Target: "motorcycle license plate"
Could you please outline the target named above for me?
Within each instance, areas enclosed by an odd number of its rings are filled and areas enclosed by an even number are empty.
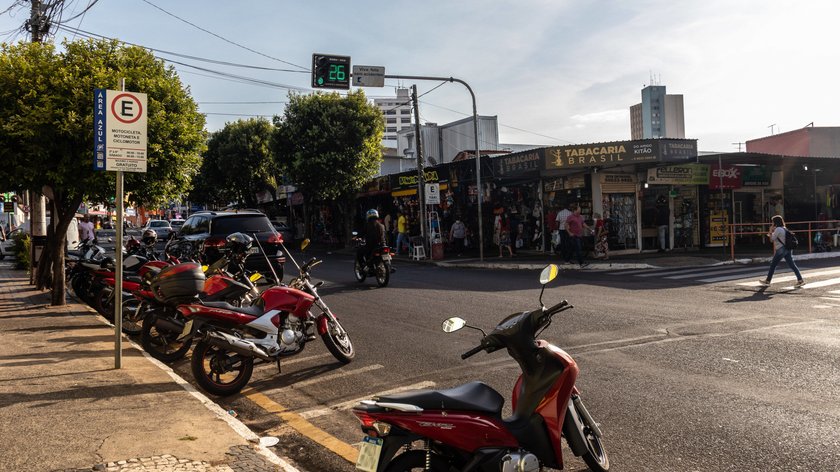
[[[191,334],[193,324],[193,320],[190,320],[185,323],[183,330],[177,339],[179,342]]]
[[[360,449],[359,457],[356,464],[356,469],[368,472],[376,472],[384,440],[380,438],[373,438],[369,436],[365,436]]]
[[[385,261],[391,261],[391,255],[387,253],[382,255],[382,260]]]

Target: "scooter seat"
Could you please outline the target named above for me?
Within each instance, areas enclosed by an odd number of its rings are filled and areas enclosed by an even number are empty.
[[[484,383],[475,381],[454,388],[442,390],[420,390],[377,397],[376,401],[380,402],[399,403],[411,404],[426,409],[458,410],[476,411],[500,415],[504,402],[503,396]]]
[[[240,313],[244,314],[258,318],[264,314],[263,308],[260,306],[256,306],[238,307],[222,301],[220,302],[206,302],[206,301],[201,304],[210,307],[223,309]]]

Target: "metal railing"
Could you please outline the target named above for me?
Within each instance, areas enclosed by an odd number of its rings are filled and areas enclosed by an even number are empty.
[[[831,244],[832,235],[840,233],[840,220],[821,220],[815,221],[786,222],[786,227],[792,232],[796,234],[800,244],[800,247],[804,247],[803,240],[801,234],[807,232],[807,244],[809,253],[814,252],[814,235],[819,232],[823,233],[823,244]],[[736,237],[756,235],[766,237],[770,226],[770,223],[728,223],[727,239],[729,240],[731,260],[735,260],[735,255]],[[753,227],[757,226],[767,228],[766,230],[758,231],[739,231],[738,228]],[[774,250],[771,245],[771,254]]]

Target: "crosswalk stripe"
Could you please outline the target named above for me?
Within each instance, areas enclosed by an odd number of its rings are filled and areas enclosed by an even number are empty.
[[[801,288],[809,289],[813,288],[817,288],[834,285],[840,284],[840,278],[834,278],[815,282],[808,282]],[[793,289],[792,285],[791,287],[785,287],[785,289]]]
[[[835,294],[840,294],[840,290],[836,290],[838,291],[831,291],[828,293]]]
[[[825,276],[830,275],[840,274],[840,269],[833,269],[835,270],[817,271],[800,271],[805,279],[809,278]],[[774,283],[792,281],[796,280],[796,275],[791,275],[789,276],[780,277],[772,279]],[[752,281],[750,282],[744,282],[737,284],[744,286],[757,286],[761,284],[757,281]]]
[[[639,277],[649,277],[664,276],[682,274],[701,271],[708,270],[708,267],[692,267],[694,268],[682,269],[661,269],[654,273],[648,273],[637,275]]]
[[[711,283],[718,282],[727,281],[751,277],[766,275],[768,269],[762,269],[754,272],[737,274],[733,275],[728,275],[717,277],[701,279],[697,280],[697,281],[705,283]],[[784,269],[780,270],[777,270],[776,273],[785,273],[791,271],[788,269]]]
[[[731,274],[743,272],[754,271],[756,270],[756,267],[743,267],[735,269],[723,271],[721,270],[707,270],[703,272],[699,272],[688,274],[673,276],[668,276],[664,278],[671,279],[684,279],[693,277],[710,275],[719,274]]]

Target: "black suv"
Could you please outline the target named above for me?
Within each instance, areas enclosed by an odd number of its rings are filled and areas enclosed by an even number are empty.
[[[265,214],[248,209],[247,211],[206,211],[193,214],[186,220],[169,245],[170,251],[173,255],[198,254],[203,263],[212,265],[225,251],[225,238],[232,233],[241,232],[255,237],[266,252],[281,282],[283,277],[283,265],[285,258],[282,248],[283,237],[275,229]],[[265,257],[260,251],[260,247],[255,242],[246,261],[246,269],[258,271],[268,278],[273,278]]]

